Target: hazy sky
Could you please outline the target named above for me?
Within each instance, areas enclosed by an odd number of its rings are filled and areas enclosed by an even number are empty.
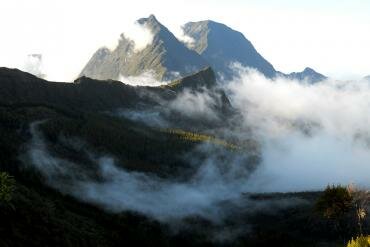
[[[0,49],[0,66],[23,68],[28,54],[42,53],[44,70],[50,80],[73,80],[98,47],[108,45],[117,40],[121,32],[138,18],[154,14],[160,22],[176,33],[181,25],[189,21],[209,19],[221,22],[243,33],[254,45],[259,52],[279,70],[284,72],[299,71],[309,66],[327,75],[340,79],[359,78],[370,73],[370,0],[309,0],[305,1],[289,0],[159,0],[137,0],[131,1],[113,0],[1,0],[0,5],[1,12],[0,17],[1,28]]]

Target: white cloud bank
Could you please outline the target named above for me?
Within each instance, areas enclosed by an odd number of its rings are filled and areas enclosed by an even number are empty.
[[[342,183],[347,184],[353,182],[370,187],[370,83],[362,81],[351,81],[343,82],[330,80],[311,85],[296,81],[279,78],[272,80],[266,78],[256,71],[239,68],[240,76],[230,83],[228,88],[233,105],[240,110],[244,119],[244,123],[253,128],[253,132],[263,145],[262,151],[263,163],[249,182],[255,191],[282,191],[319,190],[331,183]]]

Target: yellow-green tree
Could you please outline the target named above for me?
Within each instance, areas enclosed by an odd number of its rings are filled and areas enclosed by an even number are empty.
[[[334,231],[338,233],[345,242],[345,236],[347,233],[345,229],[348,224],[348,218],[350,214],[353,210],[353,198],[346,186],[336,185],[331,186],[327,186],[327,187],[319,198],[316,203],[316,209],[321,215],[323,217],[332,223]]]
[[[353,203],[356,213],[357,223],[359,227],[359,234],[363,236],[363,228],[362,230],[363,221],[365,221],[367,214],[368,207],[370,200],[370,192],[366,190],[360,189],[353,184],[352,184],[348,186],[348,190],[351,195],[353,199]]]
[[[352,206],[353,198],[347,187],[339,185],[335,185],[331,186],[329,185],[324,191],[316,203],[316,208],[325,218],[330,219],[336,219],[341,217],[351,210]]]
[[[347,247],[370,247],[370,236],[360,236],[355,239],[350,240],[347,244]]]

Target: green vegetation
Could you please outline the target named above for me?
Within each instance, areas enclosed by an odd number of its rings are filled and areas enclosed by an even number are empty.
[[[1,202],[5,203],[9,203],[11,201],[14,189],[15,189],[15,182],[14,178],[5,172],[0,172],[0,204]]]
[[[339,185],[334,185],[332,186],[327,186],[323,194],[319,199],[316,204],[317,209],[325,218],[329,219],[336,220],[342,217],[351,210],[352,206],[352,200],[353,200],[352,196],[346,187]]]
[[[185,131],[180,129],[166,129],[165,132],[179,136],[180,139],[195,142],[209,142],[216,145],[222,146],[229,149],[233,150],[237,150],[241,148],[236,145],[210,135],[194,133],[194,132]]]
[[[181,84],[181,80],[179,79],[180,80],[176,80],[169,83],[165,85],[159,86],[162,88],[174,88]]]

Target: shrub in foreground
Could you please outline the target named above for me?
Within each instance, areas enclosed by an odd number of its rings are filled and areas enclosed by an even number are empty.
[[[360,236],[355,239],[350,240],[347,244],[347,247],[370,247],[370,236]]]
[[[7,173],[5,172],[0,172],[0,203],[6,203],[10,202],[12,198],[12,194],[14,190],[15,186],[15,182],[14,178]]]

